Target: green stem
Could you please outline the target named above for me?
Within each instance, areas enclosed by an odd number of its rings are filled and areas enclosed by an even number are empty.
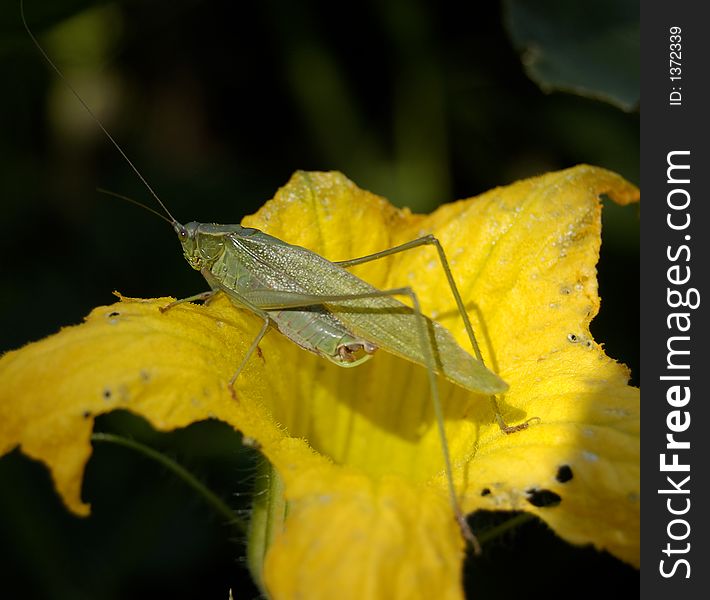
[[[283,527],[288,507],[284,495],[284,484],[279,474],[266,458],[262,458],[257,470],[249,530],[247,538],[247,564],[255,582],[266,596],[266,592],[263,582],[263,567],[265,556],[275,537],[283,531]]]
[[[535,515],[528,513],[521,513],[496,526],[489,529],[477,535],[478,540],[482,544],[489,542],[506,532],[523,524],[535,519]]]
[[[172,472],[185,483],[198,493],[215,511],[242,534],[246,533],[247,527],[246,523],[234,513],[230,507],[218,496],[208,488],[186,469],[165,455],[152,448],[134,440],[110,433],[93,433],[91,437],[92,441],[114,443],[132,449],[157,462]]]

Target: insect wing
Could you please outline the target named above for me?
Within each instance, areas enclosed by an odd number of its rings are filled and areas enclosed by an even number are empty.
[[[260,231],[259,234],[233,240],[254,260],[254,268],[260,271],[259,279],[270,282],[270,289],[305,293],[314,296],[356,295],[376,292],[376,288],[349,272],[310,250],[284,242]],[[391,296],[360,298],[323,303],[354,334],[371,342],[383,350],[424,366],[429,363],[421,343],[416,314],[413,309]],[[453,382],[471,391],[490,394],[503,392],[508,388],[504,381],[459,346],[449,331],[425,316],[427,329],[434,336],[433,352],[436,371]]]

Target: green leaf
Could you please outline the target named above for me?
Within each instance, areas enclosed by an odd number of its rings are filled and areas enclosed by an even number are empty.
[[[543,0],[532,2],[525,0],[505,0],[507,26],[513,43],[522,54],[522,60],[528,75],[546,92],[564,91],[608,102],[626,111],[632,111],[639,103],[640,87],[640,45],[639,4],[637,0],[605,0],[579,3],[554,0]]]

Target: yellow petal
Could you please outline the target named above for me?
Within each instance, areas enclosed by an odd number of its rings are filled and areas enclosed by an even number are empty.
[[[447,206],[435,215],[444,230],[460,227],[462,219],[456,208],[464,208],[469,218],[487,222],[476,242],[488,249],[480,260],[465,260],[466,268],[477,276],[462,275],[462,280],[472,282],[463,294],[478,306],[490,343],[488,351],[510,388],[505,400],[512,420],[521,414],[540,418],[540,423],[521,435],[503,436],[493,425],[468,438],[477,444],[475,451],[464,457],[463,480],[468,481],[465,509],[496,508],[533,511],[549,523],[558,534],[575,543],[591,542],[638,566],[639,555],[639,390],[627,386],[628,370],[606,356],[589,332],[589,323],[599,310],[595,267],[600,246],[600,194],[606,193],[622,204],[638,198],[638,191],[613,173],[583,166],[491,191],[469,203]],[[452,253],[468,244],[467,237],[442,234]],[[557,506],[533,507],[530,502],[539,502],[547,490],[560,497]],[[558,469],[565,467],[573,477],[564,483],[557,480]]]
[[[182,305],[162,315],[157,308],[172,301],[164,298],[147,301],[128,299],[113,305],[94,309],[82,325],[64,328],[57,334],[4,355],[0,361],[0,374],[3,384],[0,394],[0,454],[20,445],[25,454],[44,462],[49,466],[57,489],[70,509],[79,514],[88,514],[88,506],[80,500],[81,480],[91,449],[89,440],[95,416],[121,407],[146,416],[157,429],[174,429],[214,415],[228,420],[234,412],[234,403],[229,401],[224,381],[247,342],[243,333],[247,316],[233,310],[227,302],[221,302],[204,309],[193,305]]]
[[[599,307],[595,278],[600,240],[600,194],[606,193],[622,204],[638,200],[638,190],[613,173],[593,167],[581,166],[497,189],[472,199],[444,206],[427,218],[379,206],[380,201],[337,174],[297,174],[286,188],[246,223],[336,259],[368,254],[432,232],[444,246],[489,361],[512,387],[503,402],[510,423],[537,416],[542,421],[523,433],[505,437],[492,420],[488,402],[441,381],[453,458],[457,463],[456,480],[467,512],[478,508],[527,510],[537,513],[565,538],[576,543],[593,543],[636,565],[639,557],[639,483],[638,390],[627,386],[627,369],[606,357],[589,332],[589,324]],[[423,370],[381,353],[361,369],[363,374],[355,388],[350,372],[324,367],[307,397],[311,410],[296,413],[307,423],[291,421],[286,413],[279,420],[308,438],[315,447],[338,462],[356,466],[374,477],[396,473],[413,482],[428,480],[443,469]],[[427,311],[453,331],[463,346],[468,342],[433,249],[424,248],[356,268],[359,275],[381,288],[413,285]],[[551,494],[561,497],[557,506],[536,507]],[[558,469],[572,472],[572,480],[557,481]],[[373,206],[381,218],[372,222]]]
[[[446,497],[428,487],[415,487],[400,479],[386,476],[376,480],[346,468],[333,466],[319,470],[317,477],[322,487],[319,494],[312,483],[293,486],[285,531],[275,542],[267,557],[264,576],[272,598],[430,598],[453,599],[462,597],[460,574],[463,546],[457,526],[451,517],[451,507]]]
[[[171,299],[129,300],[94,310],[85,323],[0,358],[0,453],[20,444],[24,452],[47,463],[62,497],[75,512],[87,512],[78,494],[94,415],[121,407],[142,414],[160,429],[169,429],[212,416],[227,421],[255,440],[283,478],[289,510],[283,535],[276,539],[266,558],[265,582],[273,597],[354,598],[381,590],[384,598],[409,597],[413,590],[425,589],[440,597],[460,597],[461,542],[448,501],[442,461],[424,369],[382,352],[358,369],[341,369],[304,351],[275,333],[268,335],[238,381],[238,400],[231,399],[226,384],[261,323],[220,297],[207,307],[181,305],[162,315],[157,309]],[[627,373],[593,342],[587,326],[599,307],[594,270],[599,246],[599,194],[606,192],[623,202],[636,199],[637,190],[616,176],[599,168],[579,167],[492,191],[480,197],[443,207],[430,217],[411,215],[358,188],[339,174],[297,174],[257,215],[244,221],[292,243],[307,246],[334,260],[368,254],[431,232],[442,240],[489,362],[511,386],[503,405],[509,422],[537,416],[542,420],[524,432],[505,437],[493,422],[486,398],[440,382],[457,486],[465,509],[513,508],[535,511],[569,541],[596,544],[635,564],[638,559],[638,391],[626,386]],[[425,310],[450,329],[464,347],[467,339],[432,248],[420,249],[352,269],[379,288],[410,285],[419,293]],[[561,497],[558,506],[535,507],[552,494]]]

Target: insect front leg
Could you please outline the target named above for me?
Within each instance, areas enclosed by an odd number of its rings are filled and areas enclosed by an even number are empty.
[[[198,294],[185,298],[174,301],[163,307],[158,308],[162,314],[163,313],[172,308],[180,304],[187,302],[202,301],[208,303],[214,296],[218,290],[212,290]]]
[[[397,246],[368,255],[348,260],[335,262],[340,266],[346,268],[369,262],[426,245],[430,245],[436,248],[439,261],[447,279],[451,291],[457,305],[458,311],[462,319],[475,356],[481,363],[485,364],[478,342],[458,288],[456,284],[444,250],[439,240],[432,233]],[[511,426],[506,423],[499,407],[498,401],[495,395],[490,395],[489,400],[496,422],[503,433],[509,434],[526,429],[531,421],[539,420],[539,417],[533,417],[520,424]]]
[[[234,387],[236,381],[271,325],[271,320],[266,312],[248,302],[243,298],[237,298],[239,303],[251,312],[263,319],[262,327],[257,335],[251,343],[234,374],[233,374],[228,383],[228,388],[232,397],[236,399],[236,393]],[[175,301],[164,307],[159,308],[160,312],[163,313],[177,305],[185,302],[200,301],[209,302],[215,295],[218,291],[224,291],[229,296],[236,296],[229,290],[222,290],[216,287],[215,289]]]

